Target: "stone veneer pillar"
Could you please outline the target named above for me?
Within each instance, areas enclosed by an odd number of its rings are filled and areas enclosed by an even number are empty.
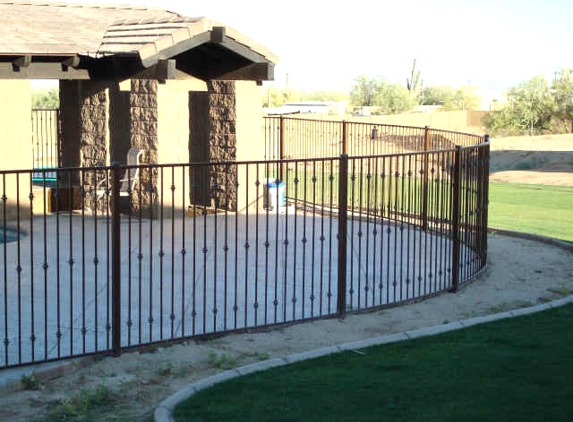
[[[130,108],[130,120],[131,148],[137,148],[145,151],[141,158],[142,162],[153,164],[158,163],[158,80],[132,80],[129,102]],[[157,169],[144,169],[140,172],[139,185],[132,194],[131,201],[131,211],[136,212],[141,208],[141,212],[149,212],[158,204],[157,191]]]
[[[207,84],[208,92],[192,92],[190,96],[190,162],[207,162],[236,161],[236,108],[235,83],[231,81],[209,81]],[[237,171],[235,166],[215,166],[207,168],[195,168],[191,170],[191,175],[193,190],[190,200],[197,205],[207,206],[236,211],[237,207],[237,190],[238,186]]]
[[[103,166],[107,165],[109,150],[109,111],[108,84],[104,82],[90,81],[60,81],[60,105],[62,125],[62,163],[63,167],[76,166]]]
[[[236,130],[236,108],[235,85],[233,81],[212,81],[208,83],[209,93],[210,134],[209,138],[210,160],[232,162],[236,161],[236,143],[237,139]],[[237,208],[237,194],[238,182],[236,166],[225,167],[217,166],[211,170],[211,196],[215,206],[235,212]]]
[[[60,81],[60,104],[61,128],[62,134],[61,159],[63,167],[82,167],[105,166],[109,163],[109,102],[108,89],[110,82],[94,81]],[[60,175],[64,178],[60,181],[64,187],[69,183],[74,186],[82,185],[87,192],[106,176],[102,174],[93,172],[85,172],[81,181],[77,172]],[[88,195],[85,199],[87,207],[95,206],[90,202],[94,199]]]

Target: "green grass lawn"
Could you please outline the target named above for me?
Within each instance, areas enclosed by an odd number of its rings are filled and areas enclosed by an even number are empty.
[[[347,188],[348,192],[347,201],[348,207],[358,211],[368,210],[377,214],[387,216],[395,214],[421,214],[423,209],[423,196],[424,180],[414,175],[404,176],[386,175],[350,172],[348,178]],[[340,176],[338,172],[320,168],[313,171],[301,169],[288,172],[284,182],[286,186],[285,194],[290,201],[303,201],[336,208],[339,204],[339,192]],[[429,217],[441,218],[448,212],[444,207],[450,200],[450,179],[437,177],[429,179],[427,186],[427,211]],[[462,195],[462,204],[466,196]]]
[[[565,307],[529,316],[506,320],[432,337],[365,349],[362,353],[348,352],[274,369],[221,384],[198,394],[180,405],[175,411],[176,421],[302,421],[485,421],[569,421],[573,412],[573,324],[573,304]],[[573,242],[573,188],[499,183],[491,183],[489,221],[491,227],[538,234]]]
[[[489,223],[490,227],[542,235],[573,242],[573,187],[548,186],[504,183],[490,183]]]
[[[181,404],[175,411],[176,421],[271,421],[275,422],[314,421],[489,421],[570,421],[573,408],[573,304],[537,314],[478,326],[431,337],[364,349],[360,353],[348,352],[303,362],[239,378],[203,391]]]

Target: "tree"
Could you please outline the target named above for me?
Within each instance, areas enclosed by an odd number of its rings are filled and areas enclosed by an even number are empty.
[[[561,125],[565,132],[573,132],[573,70],[564,68],[555,73],[555,75],[551,89],[555,105],[554,114],[554,119]]]
[[[43,88],[34,90],[32,93],[32,108],[36,109],[40,108],[51,109],[55,109],[59,108],[59,88],[57,86],[47,89]]]
[[[550,90],[547,82],[543,76],[537,76],[529,80],[521,83],[516,87],[510,89],[508,93],[508,102],[501,111],[489,114],[485,121],[486,127],[494,131],[502,131],[513,134],[523,133],[538,134],[550,129],[550,124],[555,111],[555,102]]]
[[[445,111],[460,110],[470,110],[479,108],[481,101],[480,97],[476,93],[476,87],[466,86],[461,87],[456,90],[449,86],[431,86],[425,88],[422,93],[421,100],[422,104],[427,105],[441,105]]]
[[[377,94],[375,100],[375,104],[380,107],[382,112],[390,114],[395,114],[409,111],[417,105],[417,101],[415,97],[411,95],[410,91],[399,84],[391,84],[382,79],[378,84]]]
[[[290,87],[284,87],[286,88],[281,91],[281,98],[282,100],[281,105],[286,103],[293,102],[297,102],[301,100],[301,92],[297,90],[289,88]]]
[[[268,87],[263,93],[262,99],[263,107],[278,107],[288,102],[301,101],[348,101],[348,94],[340,91],[332,90],[324,90],[310,91],[294,90],[289,88],[281,89],[274,87]]]
[[[337,101],[339,102],[346,101],[350,98],[347,93],[335,90],[319,90],[315,91],[303,91],[301,97],[301,101]]]
[[[480,96],[476,94],[476,88],[469,86],[464,86],[457,89],[454,96],[451,106],[450,110],[474,110],[480,107],[481,100]]]
[[[455,91],[452,87],[448,86],[430,86],[425,88],[422,92],[422,96],[421,103],[424,105],[440,105],[444,106],[444,108],[453,102],[455,95]]]
[[[352,105],[357,106],[376,106],[384,113],[394,114],[404,112],[409,110],[416,106],[417,102],[416,98],[410,94],[409,90],[401,85],[389,83],[383,78],[378,80],[372,79],[362,75],[355,79],[350,91],[350,97]]]
[[[262,99],[263,101],[263,107],[277,107],[282,104],[282,94],[279,88],[271,87],[267,87],[263,93]]]
[[[554,102],[549,87],[545,78],[540,75],[522,83],[518,87],[511,89],[509,93],[510,105],[513,111],[513,124],[524,132],[529,132],[530,135],[536,134],[549,127],[553,110]]]
[[[353,83],[350,90],[350,97],[351,103],[355,106],[370,106],[374,105],[374,100],[378,93],[379,88],[376,80],[369,78],[363,74],[354,79]]]

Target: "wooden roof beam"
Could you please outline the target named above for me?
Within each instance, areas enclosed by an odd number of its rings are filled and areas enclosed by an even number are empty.
[[[261,63],[254,63],[236,70],[218,76],[213,79],[226,80],[248,80],[263,81],[274,80],[274,64],[265,62]]]
[[[49,55],[45,56],[25,55],[20,56],[0,56],[0,78],[9,79],[89,79],[88,71],[82,65],[82,60],[78,55],[70,56],[63,56]]]
[[[162,81],[178,78],[177,77],[176,60],[159,60],[156,65],[148,68],[136,74],[131,78],[135,79],[156,79]]]
[[[65,59],[62,61],[61,66],[63,72],[67,72],[68,71],[70,67],[75,68],[79,67],[81,61],[79,57],[78,56],[74,56]]]
[[[27,55],[20,57],[12,61],[12,68],[14,72],[18,72],[22,69],[20,68],[25,68],[29,67],[32,62],[32,56],[30,55]]]
[[[85,69],[75,69],[69,66],[67,70],[63,70],[63,66],[62,62],[36,62],[32,61],[26,66],[12,62],[0,62],[0,79],[69,79],[86,80],[90,79],[89,72]]]
[[[165,60],[170,59],[180,54],[192,49],[209,41],[211,36],[209,31],[203,33],[164,49],[155,54],[145,57],[141,57],[141,62],[144,68],[148,68],[157,64],[159,60]]]
[[[61,63],[36,63],[32,62],[28,67],[19,67],[15,71],[13,63],[0,63],[0,79],[81,79],[85,80],[90,78],[88,71],[84,69],[75,69],[71,68],[63,72]]]
[[[254,63],[270,62],[267,58],[251,49],[245,45],[238,42],[226,35],[226,28],[224,27],[217,26],[212,28],[210,43],[218,44],[237,54]]]

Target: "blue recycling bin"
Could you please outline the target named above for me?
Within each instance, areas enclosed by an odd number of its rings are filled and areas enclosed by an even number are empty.
[[[264,205],[266,209],[271,210],[277,210],[286,206],[285,183],[281,181],[274,179],[266,179],[265,186],[266,190],[264,198]]]

